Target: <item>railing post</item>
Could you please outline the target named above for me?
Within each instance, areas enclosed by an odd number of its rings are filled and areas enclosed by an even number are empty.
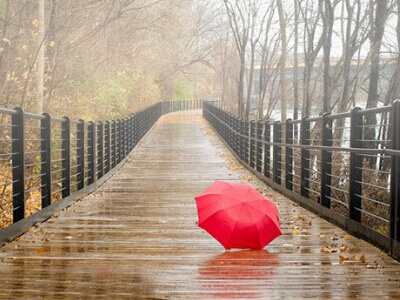
[[[124,119],[122,121],[122,137],[123,135],[122,144],[122,150],[123,148],[122,154],[122,158],[125,158],[126,156],[127,135],[127,121],[128,120]]]
[[[238,116],[238,120],[239,132],[241,134],[237,135],[239,136],[239,144],[240,142],[239,149],[240,149],[239,152],[240,152],[239,157],[242,159],[240,160],[244,160],[244,140],[243,136],[244,128],[244,123]],[[206,105],[205,107],[207,107]]]
[[[78,175],[77,174],[77,179],[78,185],[77,183],[78,190],[80,190],[84,188],[85,184],[85,144],[84,140],[85,136],[85,123],[83,120],[79,120],[77,126],[77,165],[78,165],[77,169]]]
[[[138,130],[137,119],[137,114],[134,114],[133,117],[133,148],[135,148],[137,144],[137,134]]]
[[[308,198],[309,196],[309,188],[310,184],[309,180],[310,174],[310,153],[309,149],[301,148],[301,175],[300,173],[301,178],[300,183],[301,181],[301,196]],[[302,146],[306,146],[310,145],[310,121],[304,117],[301,121],[301,126],[300,130],[301,132],[300,142]]]
[[[269,121],[265,121],[264,124],[264,176],[268,178],[269,178],[271,173],[270,166],[270,154],[271,144],[270,146],[271,140],[271,136],[270,125]]]
[[[230,133],[230,140],[231,148],[234,149],[235,143],[235,124],[233,116],[230,114],[229,113],[229,117]]]
[[[133,132],[133,125],[134,115],[131,115],[129,118],[129,152],[131,152],[133,148],[133,139],[134,141]]]
[[[241,157],[241,141],[240,134],[241,130],[240,123],[240,118],[239,120],[236,116],[235,118],[235,131],[236,129],[235,136],[235,151],[238,156]]]
[[[52,189],[51,166],[51,119],[50,114],[44,113],[41,122],[41,203],[42,209],[50,205],[51,205],[52,197]]]
[[[126,155],[128,155],[130,151],[131,139],[131,118],[129,115],[126,120]]]
[[[362,177],[362,155],[360,155],[355,152],[351,152],[350,157],[350,172],[349,195],[349,217],[353,220],[357,222],[361,222],[361,211]],[[363,117],[359,112],[361,109],[357,107],[352,110],[351,115],[350,142],[350,148],[362,148],[362,135]]]
[[[280,184],[281,184],[281,163],[282,165],[281,158],[281,146],[276,144],[281,144],[281,123],[280,121],[276,121],[273,125],[273,144],[274,142],[273,151],[273,178],[275,183]]]
[[[95,147],[96,143],[95,139],[95,125],[93,122],[89,122],[88,125],[88,136],[87,134],[88,142],[88,183],[89,185],[95,182],[96,174],[96,154]]]
[[[257,144],[256,151],[256,168],[257,172],[261,173],[262,171],[262,146],[263,146],[262,142],[263,124],[261,121],[258,121],[257,124],[257,129],[256,133],[257,141],[256,146]]]
[[[249,122],[250,126],[250,159],[249,163],[250,167],[254,169],[255,167],[255,158],[256,144],[255,140],[256,134],[256,124],[254,120],[253,120]]]
[[[227,125],[227,141],[230,148],[232,148],[232,134],[233,132],[231,128],[232,126],[230,114],[225,112],[225,117],[226,115],[225,121]]]
[[[105,160],[105,171],[103,172],[107,173],[110,171],[111,167],[111,137],[110,122],[108,121],[106,121],[104,127],[104,145],[105,149],[104,153],[105,157],[104,162]]]
[[[286,155],[285,153],[286,161],[285,167],[286,181],[285,179],[286,184],[286,188],[289,190],[293,190],[293,147],[292,149],[293,141],[293,136],[294,132],[293,131],[294,125],[292,121],[293,120],[288,119],[286,122],[285,130],[286,130],[285,138],[286,146]]]
[[[103,124],[102,122],[98,122],[97,127],[97,178],[99,179],[103,177],[104,171],[104,129]]]
[[[113,168],[116,166],[117,162],[117,143],[116,126],[116,122],[117,121],[113,120],[111,126],[111,140],[112,144],[111,153],[111,168]]]
[[[391,228],[391,237],[394,241],[394,249],[392,249],[396,257],[400,257],[400,155],[392,155],[391,160],[392,160],[391,177],[391,204],[390,208],[391,216],[390,222]],[[400,150],[400,100],[396,100],[393,104],[392,109],[391,125],[392,135],[392,150]]]
[[[119,133],[120,139],[119,143],[120,155],[119,162],[121,162],[123,160],[124,156],[124,135],[125,137],[124,128],[124,119],[121,119],[120,122],[120,126],[119,130],[120,134]]]
[[[64,117],[62,124],[62,156],[61,154],[62,160],[62,198],[66,198],[70,195],[71,185],[70,178],[71,180],[71,167],[70,160],[71,162],[70,151],[70,121],[68,117]]]
[[[321,153],[321,187],[320,194],[321,204],[329,209],[331,206],[331,184],[332,162],[332,151],[322,150]],[[321,142],[322,146],[330,147],[333,145],[332,140],[333,136],[332,131],[332,127],[333,123],[331,119],[328,118],[329,114],[325,114],[322,118],[321,137]]]
[[[222,121],[220,125],[220,129],[222,134],[223,139],[226,141],[227,141],[227,134],[226,119],[226,115],[224,111],[220,110],[219,115]],[[229,141],[228,142],[229,144]]]
[[[12,115],[12,169],[13,191],[13,222],[15,223],[24,218],[25,214],[25,188],[24,181],[25,183],[24,164],[25,157],[24,152],[24,113],[21,108],[17,107]]]
[[[125,131],[124,153],[124,157],[126,157],[128,155],[129,151],[129,118],[126,118],[124,121],[124,126],[125,128],[124,133]]]
[[[117,161],[116,159],[117,165],[121,160],[121,120],[117,120],[117,126],[116,131],[117,141],[116,146],[117,144]]]
[[[128,140],[128,119],[124,119],[123,122],[123,132],[124,136],[123,143],[123,157],[125,158],[127,156]]]

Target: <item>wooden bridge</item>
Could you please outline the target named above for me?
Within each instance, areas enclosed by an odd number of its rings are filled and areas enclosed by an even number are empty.
[[[367,242],[353,237],[272,190],[238,164],[198,112],[180,112],[163,116],[112,174],[94,193],[85,197],[46,222],[33,227],[29,232],[0,249],[0,299],[299,299],[308,298],[335,299],[356,298],[383,299],[400,297],[400,264]],[[193,197],[217,179],[250,181],[278,204],[281,215],[283,236],[271,244],[266,251],[238,251],[226,252],[211,238],[196,226],[197,216]]]

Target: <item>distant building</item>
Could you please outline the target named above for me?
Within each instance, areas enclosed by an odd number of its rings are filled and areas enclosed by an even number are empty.
[[[350,70],[350,78],[354,78],[359,72],[359,88],[356,92],[355,99],[359,106],[364,107],[366,102],[369,81],[368,83],[369,65],[364,61],[359,61],[354,60]],[[383,95],[385,94],[391,77],[392,77],[396,67],[396,63],[393,59],[383,58],[381,65],[379,88]],[[322,83],[323,70],[322,59],[318,58],[315,63],[311,76],[311,83],[314,90],[313,95],[315,100],[322,98]],[[250,105],[250,111],[254,113],[257,111],[258,102],[260,97],[260,73],[261,69],[259,66],[255,68]],[[288,100],[288,117],[292,115],[293,107],[293,81],[295,77],[296,68],[291,64],[286,69],[285,76],[289,83]],[[297,77],[300,98],[302,100],[304,75],[305,68],[304,63],[299,63],[297,70]],[[332,65],[331,72],[332,76],[340,73],[341,60],[337,58],[331,58]],[[340,79],[339,81],[333,83],[334,92],[333,96],[336,100],[340,95],[342,83]],[[312,114],[317,116],[322,108],[322,101],[313,101]],[[275,67],[268,72],[265,76],[280,76],[280,70]],[[267,93],[271,94],[271,90],[279,89],[279,80],[275,80],[275,86],[272,87],[270,82],[270,89]],[[273,114],[275,118],[279,118],[280,114],[279,109],[279,100]],[[268,94],[266,97],[268,102]]]

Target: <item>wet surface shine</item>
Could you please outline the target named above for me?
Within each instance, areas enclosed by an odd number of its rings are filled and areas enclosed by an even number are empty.
[[[274,197],[280,209],[284,235],[269,246],[267,251],[242,251],[226,252],[211,238],[196,226],[197,215],[193,197],[202,191],[216,179],[239,180],[242,173],[230,170],[224,157],[220,155],[221,144],[206,133],[206,125],[199,115],[176,114],[165,116],[134,151],[122,169],[94,194],[87,197],[58,216],[35,228],[18,240],[0,249],[0,299],[244,299],[361,298],[382,299],[400,296],[400,265],[369,244],[344,234],[341,230],[306,211],[270,190],[269,197]]]

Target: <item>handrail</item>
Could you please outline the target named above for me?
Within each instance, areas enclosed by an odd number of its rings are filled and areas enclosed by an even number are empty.
[[[282,146],[294,148],[313,150],[319,150],[338,151],[359,153],[370,154],[380,154],[393,155],[400,156],[400,150],[386,149],[383,148],[379,149],[357,148],[343,147],[327,146],[296,144],[279,143],[271,142],[261,139],[255,137],[250,138],[255,141],[264,145],[278,146]],[[232,127],[227,123],[221,119],[211,112],[207,112],[210,114],[230,130],[235,134],[241,137],[248,138],[248,135],[245,135],[240,132]],[[332,119],[332,116],[328,115],[329,119]],[[340,117],[344,116],[341,113]],[[314,118],[310,119],[314,121]],[[289,119],[288,122],[292,122]]]
[[[294,200],[347,230],[377,245],[395,257],[400,258],[400,99],[390,106],[368,109],[355,108],[350,112],[303,119],[295,121],[289,120],[283,123],[266,121],[244,121],[223,110],[217,105],[205,102],[203,106],[203,114],[233,153],[241,162],[263,180]],[[368,119],[373,113],[377,121],[373,123]],[[350,133],[343,133],[343,129],[349,129]],[[389,117],[377,114],[390,113]]]
[[[177,111],[201,110],[202,106],[202,100],[166,101],[159,102],[141,111],[117,120],[95,121],[88,122],[83,120],[72,121],[67,117],[55,118],[48,114],[38,114],[25,112],[20,108],[11,109],[5,108],[0,108],[0,115],[8,115],[12,118],[4,118],[0,127],[3,133],[9,131],[1,137],[0,150],[0,165],[12,174],[10,182],[5,184],[12,186],[10,190],[11,210],[11,224],[0,230],[0,244],[17,236],[25,231],[34,224],[43,220],[54,212],[53,208],[61,207],[58,202],[73,198],[77,195],[87,190],[93,190],[97,184],[106,178],[109,173],[120,164],[135,147],[145,134],[162,115]],[[40,210],[30,217],[26,218],[26,203],[30,193],[36,187],[40,192]],[[33,188],[26,189],[26,183],[36,179]],[[30,124],[28,120],[36,120],[40,123],[36,125]],[[0,218],[4,218],[4,212],[0,210]],[[1,152],[7,148],[6,153]],[[34,139],[30,137],[36,135]]]

